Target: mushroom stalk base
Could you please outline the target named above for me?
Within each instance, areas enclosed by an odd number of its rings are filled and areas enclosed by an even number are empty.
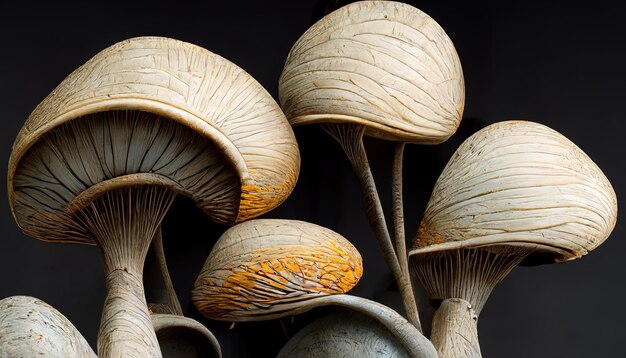
[[[438,354],[440,358],[477,358],[481,357],[481,353],[478,339],[477,328],[477,316],[471,304],[463,299],[455,298],[451,298],[443,301],[441,305],[434,315],[432,325],[431,341],[437,350]]]

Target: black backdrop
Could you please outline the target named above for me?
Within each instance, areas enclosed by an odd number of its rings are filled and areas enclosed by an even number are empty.
[[[405,193],[407,236],[413,237],[434,182],[459,142],[487,124],[507,119],[528,119],[548,125],[574,141],[601,167],[620,196],[626,182],[623,163],[626,124],[623,109],[626,102],[626,25],[622,25],[625,6],[622,2],[597,1],[487,2],[451,2],[439,0],[409,2],[432,16],[446,31],[457,47],[465,75],[467,95],[464,118],[456,135],[442,145],[429,147],[409,145],[405,155]],[[312,23],[318,0],[258,1],[143,3],[96,2],[74,6],[52,3],[42,7],[29,2],[3,6],[0,33],[2,48],[0,57],[2,116],[0,156],[8,163],[12,142],[29,113],[66,75],[102,49],[118,41],[140,35],[162,35],[195,43],[227,58],[249,72],[277,99],[277,81],[289,48]],[[481,316],[478,330],[485,357],[611,357],[623,352],[626,312],[623,307],[626,244],[621,237],[624,231],[620,221],[610,238],[587,257],[567,264],[517,268],[494,291]],[[282,206],[265,216],[307,220],[333,229],[353,241],[363,255],[365,275],[352,293],[401,309],[398,294],[369,229],[355,179],[337,144],[316,126],[295,128],[302,155],[301,176],[294,192]],[[43,243],[21,234],[10,214],[5,191],[1,190],[0,298],[17,294],[37,296],[54,306],[71,320],[94,347],[105,292],[97,247]],[[291,319],[261,323],[242,323],[229,330],[229,324],[202,319],[189,301],[191,287],[210,249],[225,227],[210,223],[190,202],[178,198],[164,225],[166,250],[172,276],[186,313],[208,326],[220,340],[225,357],[274,356],[288,337],[309,320],[327,312],[322,309]],[[393,145],[370,139],[367,143],[383,203],[390,208],[389,176]]]

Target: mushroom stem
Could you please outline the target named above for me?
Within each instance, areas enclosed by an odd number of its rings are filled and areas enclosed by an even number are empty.
[[[472,305],[468,302],[462,299],[456,298],[451,298],[443,301],[434,315],[432,325],[431,341],[435,347],[440,358],[479,358],[481,355],[477,331],[477,316]]]
[[[408,321],[415,325],[418,330],[422,331],[417,304],[413,290],[408,264],[408,258],[406,248],[404,221],[403,190],[403,158],[405,142],[399,142],[396,146],[393,165],[392,176],[393,215],[394,223],[395,249],[398,260],[403,276],[406,280],[406,289],[409,293],[403,293],[403,301],[409,302],[405,307]]]
[[[106,193],[96,199],[87,207],[77,213],[77,218],[91,234],[100,248],[103,258],[107,292],[104,304],[98,338],[98,357],[161,357],[159,346],[152,324],[146,302],[143,284],[143,268],[148,249],[163,218],[176,195],[167,188],[155,186],[123,187]]]
[[[365,127],[357,124],[324,123],[323,128],[339,142],[348,158],[359,181],[362,190],[369,222],[374,232],[383,256],[393,275],[398,285],[404,308],[410,322],[421,332],[421,327],[414,296],[411,285],[407,269],[402,270],[398,258],[398,254],[394,249],[378,193],[368,160],[363,141]]]
[[[136,267],[127,271],[117,268],[111,271],[106,277],[107,295],[104,304],[98,338],[98,357],[120,357],[124,356],[139,357],[161,357],[158,342],[152,328],[142,283],[142,276]]]
[[[166,292],[167,302],[164,306],[168,313],[172,313],[183,317],[183,312],[171,279],[165,257],[162,236],[162,228],[159,226],[151,245],[153,256],[156,260],[159,268],[159,272]]]

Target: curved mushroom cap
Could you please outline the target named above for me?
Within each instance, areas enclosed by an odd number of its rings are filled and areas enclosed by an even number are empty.
[[[325,295],[345,293],[355,286],[362,275],[362,262],[360,254],[350,242],[332,230],[313,224],[301,221],[272,219],[257,219],[236,225],[225,232],[217,242],[206,261],[193,290],[192,299],[201,314],[211,319],[233,321],[262,320],[263,316],[289,310],[302,301]]]
[[[297,180],[300,162],[299,152],[293,131],[278,105],[262,86],[243,70],[223,58],[195,45],[167,38],[139,37],[120,42],[100,52],[68,76],[30,115],[16,139],[9,163],[8,190],[12,212],[18,224],[26,233],[41,239],[71,241],[75,239],[51,236],[50,222],[68,221],[60,217],[87,205],[98,194],[114,187],[142,184],[164,185],[193,198],[201,209],[219,223],[232,224],[263,214],[280,204],[290,193]]]
[[[27,296],[12,296],[0,300],[0,356],[5,357],[65,357],[96,358],[95,354],[87,342],[69,320],[54,308],[41,300]]]
[[[617,219],[617,199],[610,182],[592,160],[579,148],[564,136],[549,127],[529,121],[504,121],[486,127],[471,136],[457,149],[437,181],[423,217],[411,255],[442,250],[497,245],[506,245],[532,248],[549,260],[564,261],[580,257],[597,247],[610,235]]]
[[[411,356],[407,350],[383,325],[373,318],[357,312],[338,312],[315,321],[302,329],[288,341],[278,354],[277,358],[317,358],[362,357],[394,357],[398,358]]]
[[[366,126],[366,135],[384,139],[431,144],[443,142],[455,132],[461,119],[464,105],[464,81],[459,58],[451,41],[444,31],[431,17],[410,5],[389,1],[360,1],[345,6],[324,17],[305,32],[290,51],[279,82],[280,104],[292,125],[329,122],[342,123],[358,123]]]
[[[189,358],[194,357],[221,357],[221,348],[217,339],[204,325],[188,317],[171,314],[152,314],[151,318],[154,330],[158,340],[161,351],[164,357],[174,358],[183,357]]]

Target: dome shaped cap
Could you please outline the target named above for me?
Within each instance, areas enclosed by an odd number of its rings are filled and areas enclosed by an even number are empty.
[[[277,358],[303,357],[316,358],[349,357],[384,357],[407,358],[412,356],[397,338],[376,319],[357,312],[344,311],[335,312],[315,321],[304,327],[293,336],[278,353]]]
[[[610,234],[615,225],[617,217],[617,200],[614,190],[605,175],[585,153],[567,138],[547,126],[528,121],[504,121],[486,127],[471,136],[457,149],[437,181],[419,228],[412,255],[443,250],[504,245],[530,248],[543,253],[555,261],[565,261],[583,256],[601,244]]]
[[[263,320],[265,315],[275,315],[284,311],[286,315],[301,302],[326,295],[345,293],[354,287],[362,275],[363,270],[361,256],[351,243],[336,232],[320,226],[302,221],[273,219],[257,219],[236,225],[225,232],[214,246],[195,284],[192,299],[201,314],[211,319],[232,321]]]
[[[269,93],[247,73],[229,61],[198,46],[173,39],[158,37],[139,37],[123,41],[103,50],[68,76],[30,115],[15,141],[9,163],[8,178],[9,199],[13,213],[18,223],[26,232],[37,223],[28,222],[31,214],[22,202],[23,196],[14,189],[14,178],[23,159],[34,145],[57,128],[74,123],[77,119],[108,112],[130,110],[148,113],[171,123],[176,123],[211,142],[234,169],[240,181],[237,203],[233,204],[235,210],[218,221],[233,223],[260,215],[279,205],[291,192],[297,180],[300,160],[297,144],[292,130],[284,115]],[[190,196],[205,210],[203,193],[193,193],[174,177],[173,189]],[[73,190],[70,196],[79,196],[80,192],[98,183],[79,183],[80,188]],[[111,179],[139,172],[130,170],[122,171],[100,179]],[[75,197],[63,197],[68,206]]]
[[[464,82],[459,58],[451,41],[444,31],[431,17],[410,5],[389,1],[360,1],[345,6],[326,16],[308,29],[291,49],[279,81],[280,104],[292,125],[332,122],[339,123],[357,123],[366,126],[366,135],[384,139],[431,144],[443,142],[455,132],[461,119],[464,105]]]
[[[66,357],[97,358],[95,354],[86,340],[71,322],[56,309],[45,302],[31,296],[12,296],[0,299],[0,351],[3,357]]]

